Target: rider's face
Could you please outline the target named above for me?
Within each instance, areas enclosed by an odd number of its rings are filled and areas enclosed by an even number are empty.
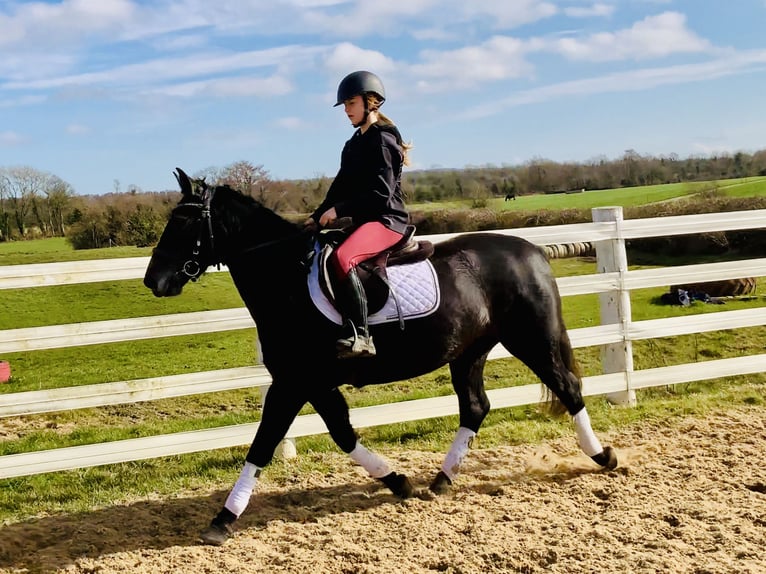
[[[364,121],[364,113],[365,111],[363,99],[361,95],[357,95],[344,101],[344,110],[352,125],[356,125]]]

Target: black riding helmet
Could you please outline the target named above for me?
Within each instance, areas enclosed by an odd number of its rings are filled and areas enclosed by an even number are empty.
[[[344,101],[357,95],[363,95],[367,93],[373,93],[378,96],[382,103],[385,99],[385,89],[382,82],[379,77],[372,73],[367,71],[356,71],[349,74],[340,82],[337,92],[337,102],[333,107],[343,105]]]

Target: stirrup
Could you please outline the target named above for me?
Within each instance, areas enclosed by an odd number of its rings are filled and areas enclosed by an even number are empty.
[[[355,330],[351,337],[339,339],[336,343],[336,349],[338,352],[338,358],[342,359],[360,357],[372,357],[376,355],[376,350],[371,336],[360,335]]]

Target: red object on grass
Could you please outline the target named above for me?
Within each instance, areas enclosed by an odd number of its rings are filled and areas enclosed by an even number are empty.
[[[10,379],[11,373],[10,364],[6,361],[0,361],[0,383],[5,383]]]

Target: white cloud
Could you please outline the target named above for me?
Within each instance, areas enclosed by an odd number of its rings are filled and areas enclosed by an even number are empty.
[[[5,131],[0,133],[0,147],[11,147],[22,144],[27,141],[24,137],[17,133],[12,131]]]
[[[311,8],[333,6],[345,4],[352,0],[285,0],[284,3],[289,5],[293,5],[299,8]]]
[[[78,57],[71,54],[61,53],[54,51],[48,51],[44,53],[31,52],[5,53],[0,58],[0,78],[16,81],[22,81],[53,76],[68,72],[78,65]]]
[[[485,0],[481,2],[458,0],[273,0],[267,11],[264,0],[164,0],[155,3],[126,0],[65,0],[57,2],[24,2],[0,9],[0,95],[12,90],[26,95],[0,101],[0,108],[51,99],[170,97],[174,98],[211,97],[215,98],[270,97],[295,92],[297,82],[318,71],[320,79],[307,88],[332,99],[339,78],[354,69],[370,69],[381,76],[387,87],[400,94],[409,91],[428,93],[459,89],[477,91],[490,84],[536,75],[533,57],[536,52],[555,53],[569,60],[592,62],[638,60],[680,54],[713,52],[712,44],[689,29],[684,14],[670,11],[644,18],[627,28],[584,36],[572,33],[525,38],[499,34],[488,38],[488,31],[541,21],[561,13],[576,18],[611,16],[618,3],[594,0],[566,3],[542,0]],[[615,89],[609,86],[639,76],[644,70],[628,76],[614,75],[519,92],[506,105],[557,97],[559,93],[593,93]],[[242,32],[267,32],[256,44],[276,47],[238,52],[218,47]],[[129,47],[131,59],[113,67],[125,39],[142,39]],[[309,37],[306,44],[284,44],[286,29]],[[363,42],[321,43],[344,34],[365,37]],[[401,48],[381,39],[386,34],[401,39]],[[156,51],[178,53],[179,57],[156,57]],[[653,79],[651,74],[642,81],[673,81]],[[295,119],[285,117],[285,129]],[[684,68],[676,70],[684,79]]]
[[[412,66],[410,72],[418,82],[420,89],[424,91],[436,91],[451,87],[470,87],[482,82],[501,80],[520,77],[531,72],[532,68],[524,59],[525,51],[524,43],[517,39],[505,36],[495,36],[481,44],[443,52],[428,50],[421,53],[422,62]]]
[[[336,76],[348,73],[353,70],[366,69],[374,72],[379,75],[384,75],[395,70],[396,66],[394,61],[379,51],[363,49],[347,41],[336,46],[328,52],[324,60],[325,66],[332,76],[334,81]]]
[[[65,0],[58,3],[30,2],[22,2],[10,5],[15,11],[0,16],[0,45],[10,45],[23,41],[35,42],[41,41],[48,45],[64,42],[79,42],[83,35],[122,28],[123,23],[132,19],[135,9],[134,4],[128,0]]]
[[[402,32],[397,27],[404,20],[415,20],[420,16],[426,16],[429,9],[439,7],[451,3],[450,0],[443,2],[436,0],[389,0],[385,1],[362,1],[349,3],[349,10],[341,12],[337,11],[302,11],[299,17],[303,28],[312,30],[316,33],[331,34],[337,37],[359,37],[374,33],[400,34]]]
[[[39,104],[45,102],[47,98],[41,95],[27,95],[20,97],[0,100],[0,108],[5,108],[18,107]]]
[[[149,94],[188,98],[199,96],[208,96],[221,98],[260,97],[267,97],[287,94],[293,90],[292,84],[284,78],[276,76],[264,78],[253,78],[243,77],[215,79],[149,88],[143,94]]]
[[[437,34],[448,37],[457,32],[444,32],[449,28],[461,29],[478,18],[490,23],[492,28],[512,28],[550,17],[558,12],[554,3],[544,0],[484,0],[480,2],[460,0],[392,0],[382,1],[364,0],[337,2],[316,0],[318,1],[288,2],[293,5],[297,3],[309,4],[308,8],[295,12],[293,22],[297,22],[301,31],[310,30],[314,33],[346,38],[387,35],[394,36],[401,35],[406,29],[423,31],[414,34],[420,37],[426,35],[433,37]],[[280,22],[282,32],[286,30],[287,20]]]
[[[656,16],[650,16],[636,23],[632,27],[614,32],[605,32],[594,34],[586,38],[563,38],[555,40],[551,48],[571,60],[604,61],[657,58],[680,53],[704,52],[713,49],[711,44],[687,28],[685,15],[675,12],[666,12]]]
[[[158,51],[175,51],[193,49],[197,49],[208,44],[209,40],[208,36],[201,34],[182,34],[178,36],[163,36],[152,40],[151,43]]]
[[[66,128],[66,132],[71,135],[84,135],[88,134],[92,131],[89,127],[82,124],[69,124]]]
[[[304,121],[300,118],[296,117],[287,117],[276,120],[275,124],[279,127],[290,130],[298,130],[306,125]]]
[[[614,12],[616,8],[613,4],[596,3],[589,6],[568,7],[564,9],[564,13],[568,16],[574,18],[604,17],[611,16]]]
[[[471,108],[462,116],[468,118],[489,117],[512,107],[564,98],[585,96],[596,94],[651,90],[655,87],[713,80],[718,78],[763,70],[766,65],[766,50],[755,50],[735,54],[707,62],[694,64],[641,69],[611,74],[603,76],[553,84],[539,88],[517,92],[513,96]]]
[[[435,40],[439,41],[452,40],[457,37],[457,33],[436,27],[427,27],[429,28],[417,29],[410,33],[412,37],[419,41],[431,41]]]
[[[200,53],[177,58],[164,58],[151,60],[137,64],[131,64],[117,67],[104,71],[51,77],[26,81],[11,81],[0,87],[7,89],[22,90],[63,88],[69,86],[108,85],[117,86],[162,84],[173,80],[206,76],[230,74],[258,68],[274,68],[283,66],[295,61],[313,60],[315,55],[323,52],[325,48],[305,48],[297,46],[285,46],[271,49],[238,53]]]
[[[462,13],[472,19],[477,16],[488,17],[492,20],[493,28],[512,28],[538,21],[553,16],[559,12],[555,4],[542,0],[497,0],[467,1],[463,0],[456,3]]]

